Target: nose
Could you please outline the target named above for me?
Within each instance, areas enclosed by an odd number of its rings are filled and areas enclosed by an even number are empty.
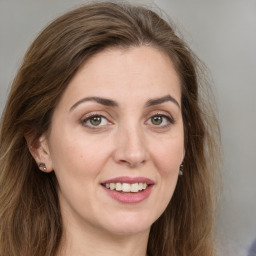
[[[114,160],[119,164],[123,164],[128,166],[131,168],[135,168],[143,164],[147,161],[148,157],[148,153],[146,147],[146,142],[142,131],[138,128],[133,127],[133,128],[120,129],[116,138],[116,145],[114,155]]]

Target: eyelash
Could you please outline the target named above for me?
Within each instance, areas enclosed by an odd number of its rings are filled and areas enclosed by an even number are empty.
[[[156,117],[158,117],[162,118],[162,122],[164,122],[164,120],[163,120],[164,118],[167,123],[163,125],[162,124],[162,123],[158,125],[151,124],[155,127],[154,128],[160,129],[164,129],[169,127],[169,126],[174,124],[175,122],[173,118],[168,115],[163,114],[159,113],[155,113],[157,114],[154,114],[147,119],[147,122],[150,122],[148,121],[152,122],[152,119]]]
[[[96,113],[94,113],[92,114],[87,116],[81,120],[81,124],[87,128],[92,129],[102,129],[103,127],[106,128],[106,125],[108,125],[112,123],[104,115]],[[151,124],[149,124],[153,126],[153,128],[162,129],[168,128],[169,126],[174,124],[175,122],[173,118],[168,115],[163,114],[159,113],[157,113],[152,115],[147,119],[146,123],[151,122]],[[152,124],[152,119],[156,117],[159,117],[163,119],[161,123],[161,124],[157,125]],[[99,125],[88,124],[86,123],[92,121],[93,117],[94,118],[101,118],[100,123]],[[101,124],[102,123],[102,119],[106,120],[107,124]],[[168,123],[163,125],[162,124],[163,121],[164,123],[164,120]]]
[[[108,119],[106,117],[101,114],[96,113],[92,113],[94,114],[89,115],[82,119],[82,122],[81,120],[82,125],[86,127],[86,128],[93,129],[99,129],[103,127],[101,126],[105,126],[105,124],[103,125],[99,124],[101,125],[99,125],[85,124],[94,118],[101,118],[101,123],[103,118],[104,119],[105,119],[108,124],[111,124],[110,120],[109,122]]]

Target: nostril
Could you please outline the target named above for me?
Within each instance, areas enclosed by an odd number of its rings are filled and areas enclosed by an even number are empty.
[[[132,159],[126,160],[123,159],[119,160],[119,163],[129,166],[131,168],[135,168],[145,163],[147,161],[145,160],[138,160]]]

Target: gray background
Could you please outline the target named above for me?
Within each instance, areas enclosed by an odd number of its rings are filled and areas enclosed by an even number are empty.
[[[217,101],[221,126],[224,151],[224,165],[222,169],[224,185],[219,218],[219,242],[221,250],[220,255],[246,255],[246,251],[256,234],[256,172],[255,168],[256,128],[256,73],[256,0],[154,0],[141,0],[136,2],[151,6],[155,4],[165,11],[176,24],[191,47],[210,69]],[[53,19],[66,11],[78,6],[86,1],[48,0],[0,0],[0,114],[3,109],[11,82],[20,64],[25,51],[41,29]]]

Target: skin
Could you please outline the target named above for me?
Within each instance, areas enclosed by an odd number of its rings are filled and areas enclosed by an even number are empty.
[[[59,184],[58,191],[65,234],[62,240],[59,255],[146,255],[147,242],[151,224],[163,213],[173,194],[178,177],[179,168],[184,156],[184,143],[183,124],[181,112],[181,95],[179,78],[169,57],[153,47],[142,46],[125,49],[107,49],[90,58],[79,70],[74,76],[60,100],[53,114],[50,130],[39,138],[39,146],[31,151],[36,161],[46,163],[47,172],[55,171]],[[106,180],[121,176],[138,177],[145,177],[155,181],[148,198],[140,203],[130,204],[121,203],[110,197],[101,184]],[[82,100],[87,97],[97,97],[110,99],[117,106],[107,106],[93,100]],[[170,95],[173,99],[148,106],[149,100],[161,98]],[[98,125],[94,125],[91,115],[98,115]]]

